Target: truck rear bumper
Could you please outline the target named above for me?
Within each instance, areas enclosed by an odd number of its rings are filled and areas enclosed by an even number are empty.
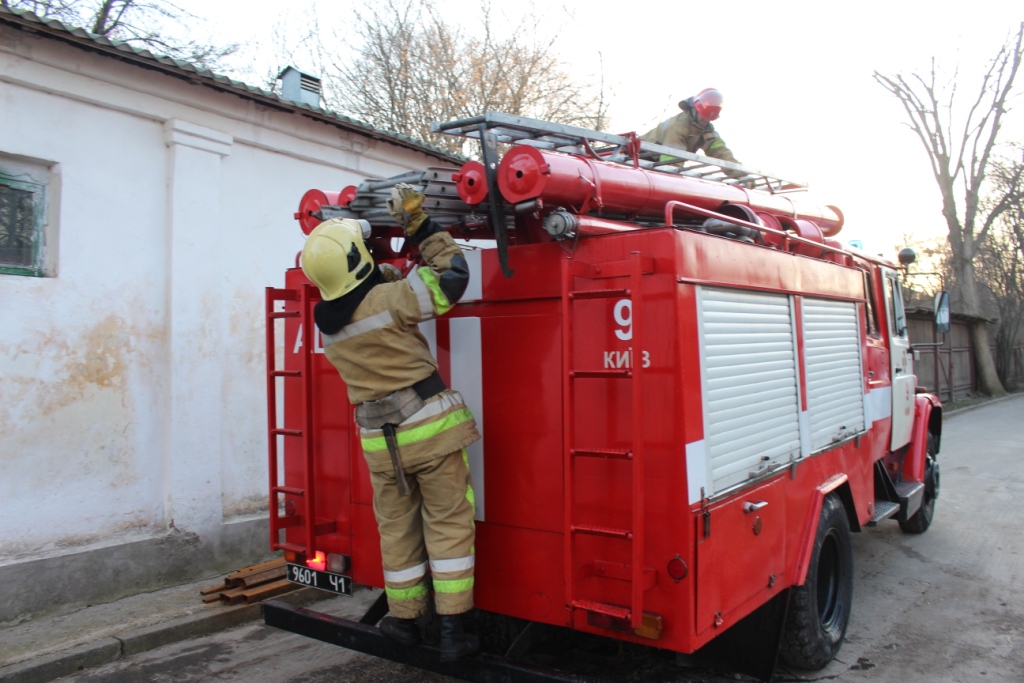
[[[268,601],[263,604],[264,620],[267,625],[356,651],[460,679],[480,683],[603,683],[599,679],[531,666],[502,657],[485,653],[451,663],[441,663],[437,648],[427,645],[404,647],[386,637],[374,626],[329,615],[277,601]]]

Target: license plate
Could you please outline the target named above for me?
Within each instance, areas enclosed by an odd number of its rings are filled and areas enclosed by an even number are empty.
[[[350,577],[329,572],[316,570],[302,565],[287,563],[287,579],[292,582],[303,585],[350,596],[352,595],[352,582]]]

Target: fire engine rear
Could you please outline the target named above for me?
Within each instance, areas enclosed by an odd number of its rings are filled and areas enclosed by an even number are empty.
[[[429,169],[334,192],[309,191],[295,214],[306,234],[322,220],[341,215],[370,221],[374,258],[408,269],[415,258],[383,204],[396,182],[416,183],[428,197],[424,209],[465,244],[472,275],[468,292],[449,315],[421,326],[447,384],[463,393],[484,438],[468,450],[476,494],[476,606],[488,615],[502,615],[530,628],[561,627],[681,653],[694,653],[729,631],[756,634],[731,654],[736,668],[770,679],[777,654],[791,666],[818,670],[840,649],[853,603],[851,533],[892,517],[905,532],[923,533],[930,525],[939,488],[938,452],[942,409],[938,398],[916,384],[897,265],[840,245],[841,211],[800,199],[803,186],[756,170],[621,136],[489,112],[477,118],[436,125],[434,130],[481,140],[481,157],[457,169]],[[353,585],[384,586],[368,473],[345,387],[325,356],[311,316],[319,293],[295,267],[285,275],[285,287],[267,290],[268,396],[271,548],[284,551],[292,581],[350,595]],[[540,671],[517,657],[524,647],[443,666],[430,646],[402,649],[371,628],[387,610],[383,594],[359,624],[272,602],[266,609],[267,624],[471,680],[549,680],[562,674]]]

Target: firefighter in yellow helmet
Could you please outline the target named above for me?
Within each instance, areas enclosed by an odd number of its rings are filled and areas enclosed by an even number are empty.
[[[368,464],[374,496],[374,510],[380,534],[386,594],[391,614],[380,623],[382,633],[404,645],[414,646],[420,638],[415,619],[428,613],[431,583],[436,611],[440,618],[441,661],[451,661],[479,651],[478,637],[464,632],[464,614],[473,607],[474,555],[474,495],[465,448],[480,438],[474,418],[458,392],[447,388],[438,373],[438,366],[416,324],[447,313],[465,292],[469,276],[466,259],[448,233],[422,212],[423,195],[409,184],[396,185],[387,207],[413,244],[418,245],[426,266],[414,270],[404,280],[395,268],[379,269],[365,247],[362,221],[335,219],[324,222],[310,234],[302,253],[302,269],[324,296],[314,309],[315,322],[323,336],[324,352],[346,383],[350,402],[355,405],[365,460]]]
[[[680,148],[692,153],[700,151],[706,156],[734,163],[740,164],[711,123],[719,118],[724,100],[720,92],[715,89],[708,88],[694,96],[678,102],[681,113],[668,119],[641,136],[642,140],[671,147]],[[727,170],[727,174],[733,177],[741,177],[743,173]]]

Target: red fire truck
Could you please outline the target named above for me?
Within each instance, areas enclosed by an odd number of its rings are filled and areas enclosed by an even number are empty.
[[[322,220],[341,215],[370,221],[375,258],[409,268],[414,257],[382,203],[396,182],[417,183],[427,196],[426,210],[464,244],[472,275],[469,290],[449,315],[421,326],[447,383],[465,396],[484,438],[468,449],[477,503],[476,602],[479,610],[525,626],[548,625],[690,654],[732,632],[757,634],[732,654],[736,667],[770,679],[777,654],[791,666],[822,669],[839,650],[853,603],[851,533],[893,517],[907,533],[927,530],[939,491],[940,400],[916,384],[897,265],[841,245],[835,238],[844,223],[840,210],[799,199],[803,185],[737,165],[621,136],[489,112],[477,118],[436,125],[434,130],[480,140],[481,158],[456,169],[435,168],[332,192],[309,191],[295,214],[306,234]],[[356,584],[381,588],[383,577],[369,478],[345,388],[324,354],[311,317],[318,293],[297,266],[286,273],[284,287],[266,291],[271,547],[285,552],[290,580],[345,594]],[[443,666],[429,646],[407,649],[390,644],[373,626],[387,610],[382,595],[359,624],[278,603],[267,605],[267,624],[471,680],[551,680],[555,675],[498,652]]]

